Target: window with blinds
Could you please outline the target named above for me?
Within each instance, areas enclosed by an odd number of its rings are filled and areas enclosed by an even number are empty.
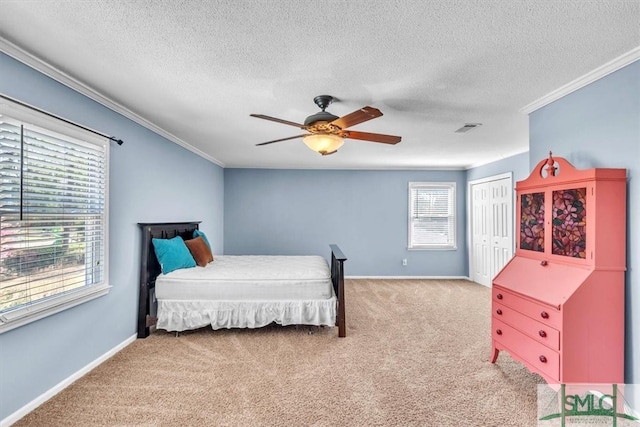
[[[456,186],[454,182],[448,183],[428,183],[414,182],[409,184],[409,249],[456,249],[456,227],[455,194]]]
[[[107,223],[108,141],[88,135],[79,135],[76,129],[68,129],[64,134],[50,129],[54,127],[64,130],[64,126],[36,113],[27,113],[18,108],[2,105],[0,119],[0,332],[13,328],[101,295],[107,292]],[[79,139],[70,134],[83,137]]]

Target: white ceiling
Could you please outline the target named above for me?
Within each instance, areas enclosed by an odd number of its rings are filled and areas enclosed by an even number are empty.
[[[640,45],[640,1],[600,0],[416,0],[323,0],[283,0],[157,1],[107,0],[77,1],[44,0],[26,1],[0,0],[0,38],[97,92],[124,110],[159,128],[177,142],[226,167],[305,168],[467,168],[528,150],[528,117],[520,109]],[[334,155],[323,157],[307,149],[300,138],[256,148],[257,143],[304,133],[294,127],[250,117],[255,112],[299,123],[318,110],[312,98],[325,93],[340,99],[327,110],[340,117],[368,104],[381,110],[384,116],[356,126],[352,130],[400,135],[403,141],[395,146],[350,140]],[[467,122],[484,124],[467,134],[453,133]]]

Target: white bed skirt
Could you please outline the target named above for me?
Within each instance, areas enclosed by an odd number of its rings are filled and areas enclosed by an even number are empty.
[[[222,301],[158,300],[158,312],[157,328],[169,331],[182,331],[196,329],[210,325],[214,330],[228,328],[260,328],[274,322],[283,325],[296,325],[335,326],[336,314],[336,297],[326,299],[316,300],[252,301]]]

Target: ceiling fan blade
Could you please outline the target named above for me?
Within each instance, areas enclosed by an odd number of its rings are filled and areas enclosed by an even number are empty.
[[[284,124],[297,127],[302,129],[306,129],[308,127],[305,125],[301,124],[281,119],[269,116],[258,114],[250,114],[251,117],[254,117],[259,118]]]
[[[308,134],[301,134],[303,135],[298,135],[290,137],[274,140],[256,144],[256,146],[259,146],[266,145],[278,142],[294,139],[302,137]]]
[[[368,106],[362,108],[335,120],[330,123],[344,130],[347,128],[383,115],[381,111],[375,108]]]
[[[401,138],[400,136],[388,135],[384,134],[372,133],[353,131],[347,131],[341,134],[345,138],[375,142],[379,143],[392,144],[396,144],[400,142]]]

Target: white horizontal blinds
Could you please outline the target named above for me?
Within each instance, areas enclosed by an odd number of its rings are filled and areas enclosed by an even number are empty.
[[[3,115],[0,119],[0,137],[2,173],[0,184],[0,225],[2,233],[0,244],[0,313],[60,296],[82,287],[101,283],[105,276],[104,266],[105,252],[106,147],[87,143],[33,126],[22,124]]]
[[[19,212],[20,206],[19,202],[20,182],[21,130],[20,124],[8,122],[7,118],[0,116],[0,171],[2,172],[0,176],[0,214],[5,215],[12,212]]]
[[[455,248],[455,183],[432,184],[428,183],[410,183],[410,215],[409,248]]]

